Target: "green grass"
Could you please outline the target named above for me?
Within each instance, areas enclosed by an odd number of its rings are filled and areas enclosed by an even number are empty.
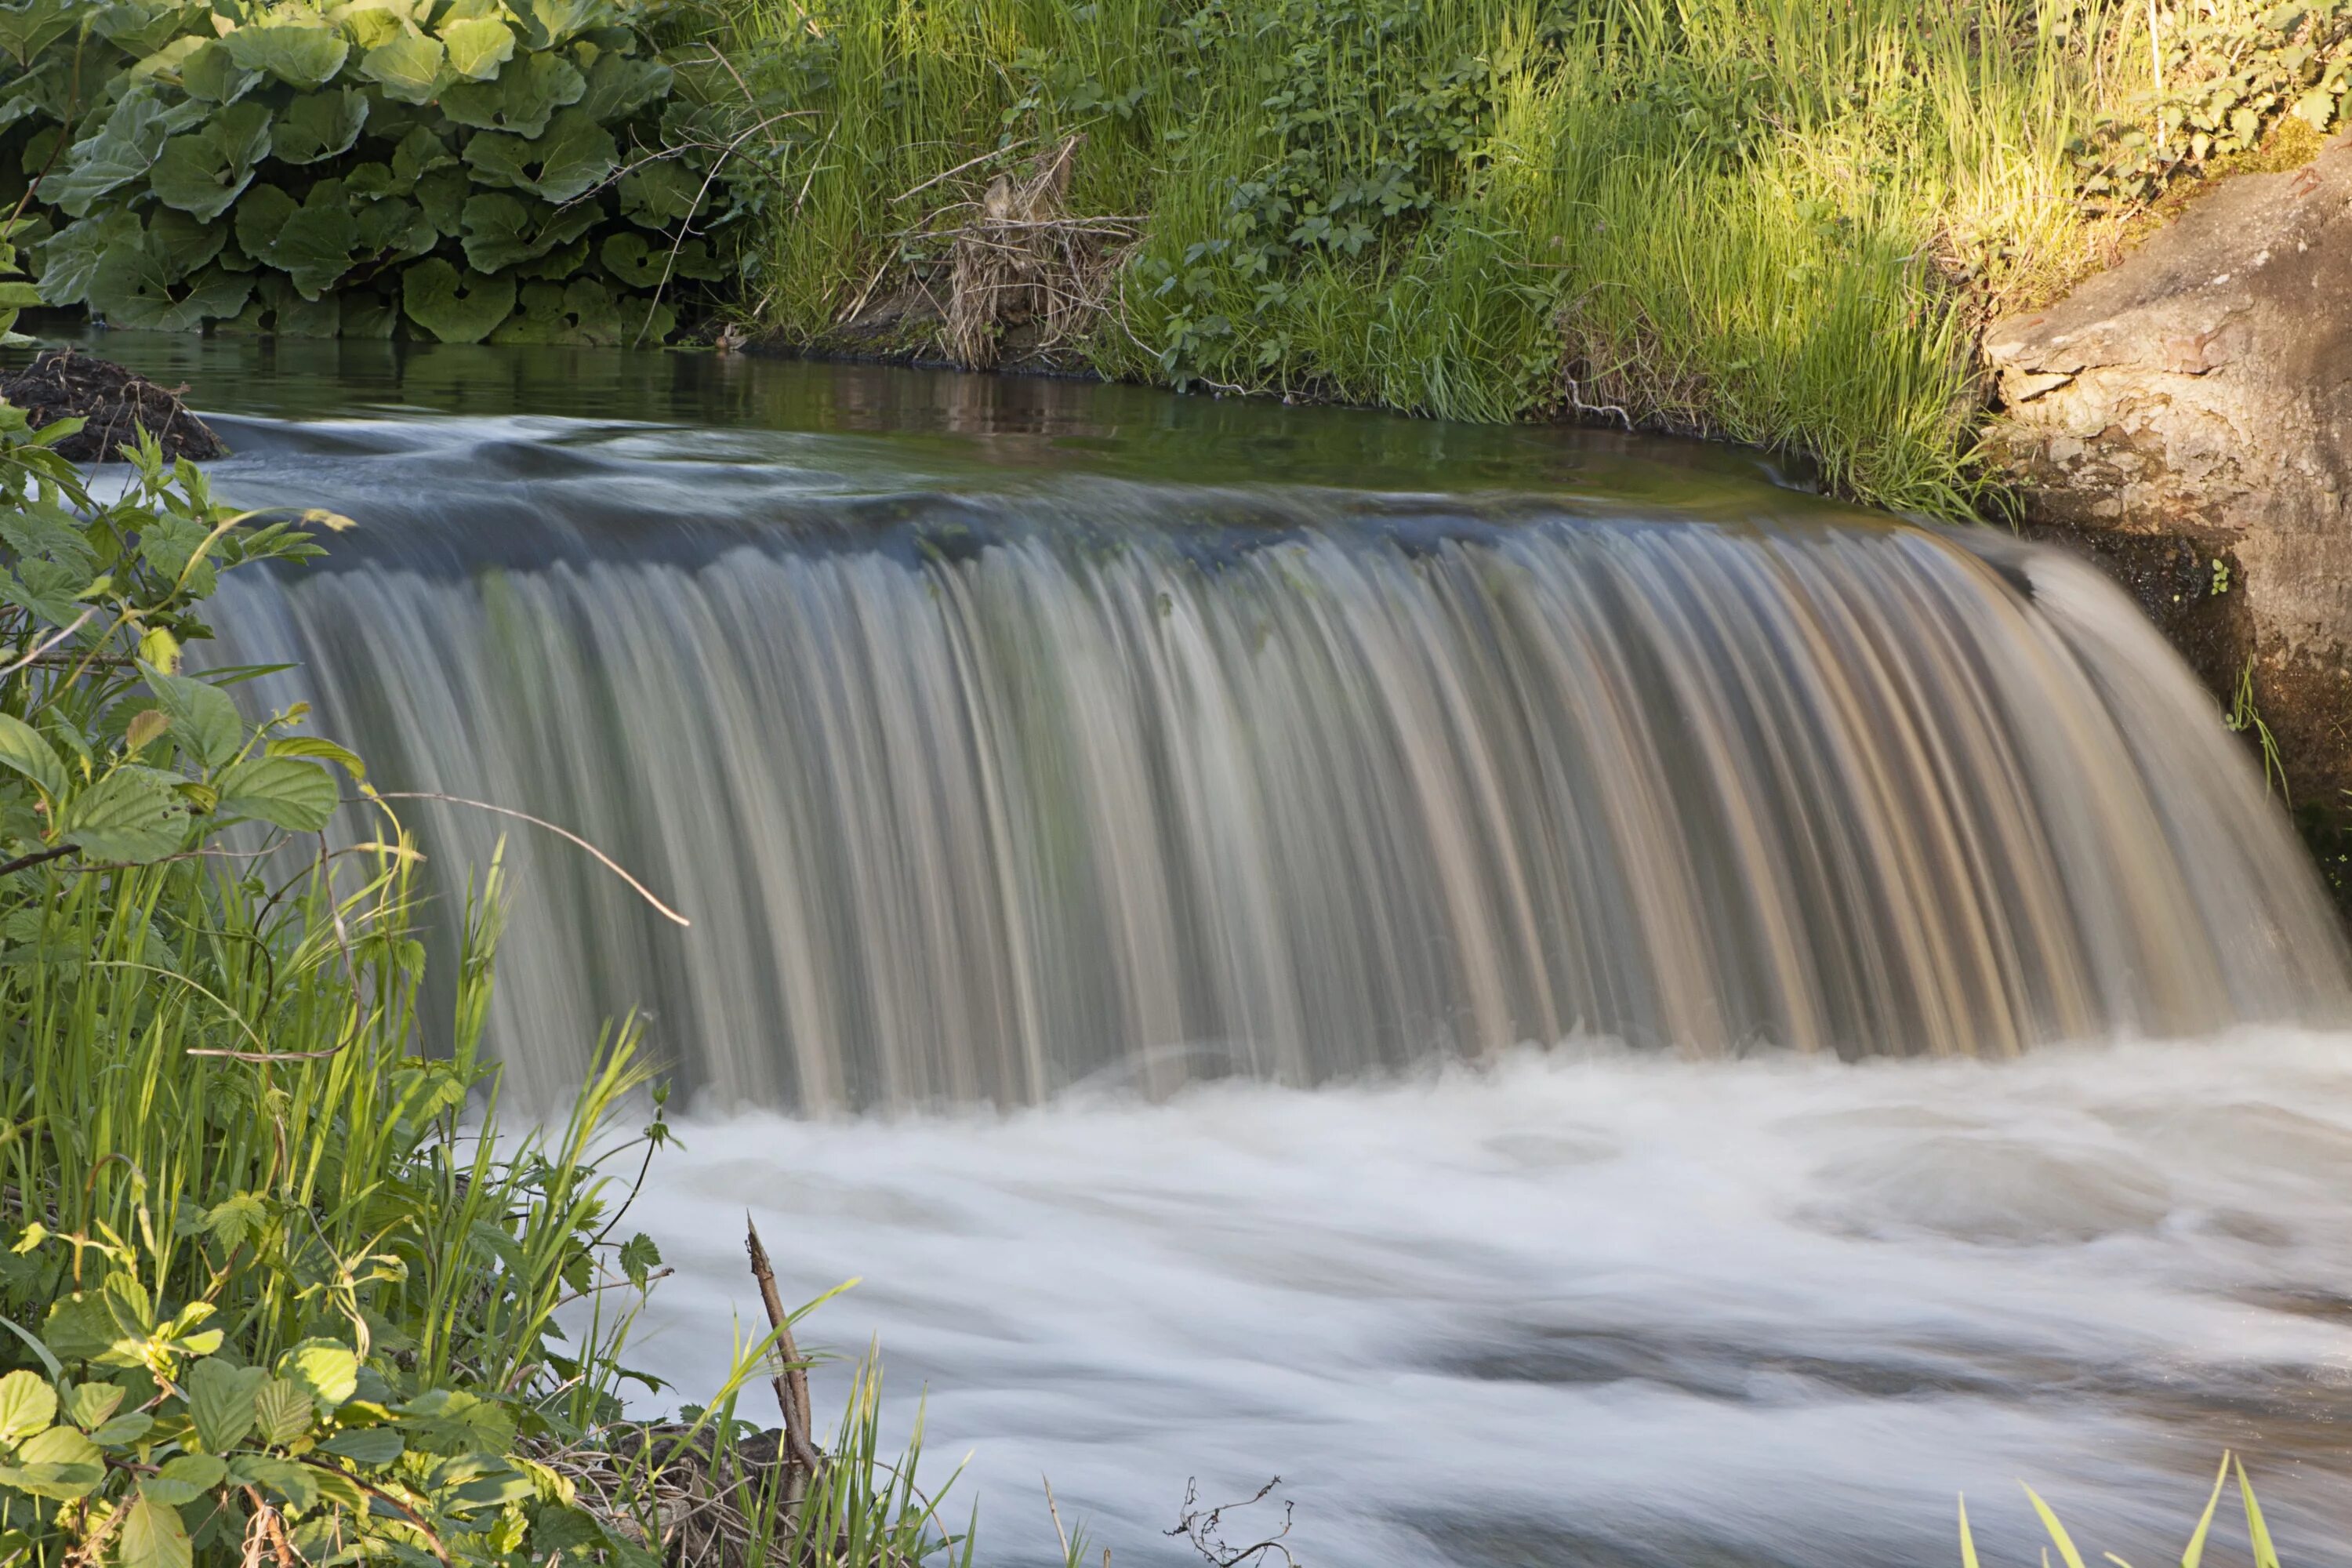
[[[788,1490],[782,1466],[744,1457],[762,1421],[739,1397],[786,1341],[782,1328],[747,1345],[712,1402],[651,1427],[622,1407],[627,1334],[660,1258],[653,1239],[620,1229],[632,1186],[668,1132],[630,1025],[612,1028],[565,1116],[537,1127],[504,1128],[483,1041],[505,895],[495,858],[464,910],[453,1016],[427,1026],[416,847],[355,755],[304,731],[304,712],[243,716],[226,692],[242,672],[177,673],[219,573],[311,549],[292,518],[237,515],[213,503],[199,472],[142,449],[120,489],[94,488],[11,407],[0,413],[0,1564],[46,1568],[105,1560],[133,1568],[394,1559],[418,1568],[590,1557],[617,1568],[722,1560],[665,1505],[719,1485],[726,1496],[699,1511],[782,1560],[842,1568],[971,1561],[917,1476],[921,1442],[894,1459],[880,1440],[878,1363],[868,1358],[814,1477]],[[341,808],[368,841],[334,850],[323,830]]]
[[[1105,256],[1111,302],[1077,353],[1108,376],[1381,405],[1430,416],[1489,420],[1580,415],[1809,453],[1836,489],[1899,509],[1955,517],[1976,510],[1974,331],[1988,312],[2046,297],[2090,266],[2113,236],[2079,210],[2070,142],[2147,89],[2146,6],[1914,0],[1103,0],[1079,6],[1051,0],[730,0],[731,53],[794,106],[751,298],[755,316],[787,341],[824,343],[849,310],[921,279],[943,289],[946,236],[972,216],[989,178],[1080,134],[1066,214],[1131,220],[1136,239]]]

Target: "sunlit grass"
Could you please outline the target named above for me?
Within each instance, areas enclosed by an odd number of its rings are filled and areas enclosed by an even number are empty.
[[[1206,52],[1187,47],[1183,24],[1210,7],[1162,0],[985,0],[948,7],[895,0],[734,0],[736,51],[800,79],[810,117],[787,155],[755,289],[758,315],[789,340],[823,341],[852,309],[901,287],[924,247],[994,174],[1068,134],[1082,134],[1067,210],[1143,220],[1083,358],[1110,376],[1378,404],[1439,416],[1495,420],[1574,414],[1807,452],[1833,489],[1909,511],[1970,516],[1977,500],[1969,461],[1982,396],[1970,363],[1974,331],[1989,312],[2049,297],[2094,263],[2112,237],[2078,214],[2068,142],[2147,83],[2145,7],[1980,0],[1929,7],[1897,0],[1823,5],[1810,0],[1224,0],[1236,23]],[[1236,256],[1234,192],[1307,136],[1335,168],[1375,157],[1391,100],[1470,59],[1484,62],[1485,106],[1471,146],[1424,163],[1434,203],[1353,249],[1310,249],[1270,273]],[[1369,56],[1388,70],[1360,101],[1349,82],[1283,86],[1300,39],[1369,18],[1384,28]],[[1349,118],[1314,120],[1323,102],[1345,102]]]

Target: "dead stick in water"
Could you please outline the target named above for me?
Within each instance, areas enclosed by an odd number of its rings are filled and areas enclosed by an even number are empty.
[[[789,1318],[782,1306],[770,1259],[748,1212],[746,1245],[751,1269],[775,1337],[775,1349],[784,1364],[772,1382],[783,1418],[793,1472],[787,1481],[787,1503],[796,1504],[804,1493],[806,1479],[814,1477],[821,1461],[811,1438],[810,1399],[805,1369],[792,1333]]]

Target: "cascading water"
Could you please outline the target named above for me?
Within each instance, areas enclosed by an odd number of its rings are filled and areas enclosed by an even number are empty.
[[[108,353],[279,421],[227,419],[226,494],[340,506],[362,522],[323,569],[230,589],[215,662],[303,661],[250,689],[362,748],[381,787],[470,795],[578,827],[696,918],[679,932],[572,848],[472,809],[402,805],[451,899],[502,832],[520,873],[490,1037],[531,1100],[558,1100],[608,1016],[640,1004],[701,1105],[631,1213],[678,1269],[655,1294],[633,1357],[698,1397],[726,1372],[729,1316],[752,1310],[738,1238],[753,1207],[793,1297],[865,1278],[803,1334],[889,1353],[895,1436],[928,1385],[932,1451],[975,1458],[949,1510],[981,1504],[982,1562],[1060,1563],[1037,1475],[1132,1568],[1198,1561],[1163,1537],[1189,1474],[1221,1499],[1284,1475],[1299,1561],[1322,1568],[1872,1568],[1954,1562],[1951,1493],[1965,1489],[1987,1563],[2032,1562],[2039,1533],[2015,1478],[2053,1498],[2083,1540],[2137,1562],[2178,1553],[2224,1443],[2247,1455],[2287,1562],[2326,1563],[2352,1536],[2352,1218],[2351,1006],[2336,930],[2256,772],[2138,615],[2086,566],[1996,535],[1890,526],[1756,483],[1733,457],[1542,432],[1498,433],[1039,383],[645,356],[120,337]],[[508,418],[512,406],[667,424]]]
[[[1847,1054],[2010,1055],[2035,1042],[2340,1016],[2347,1002],[2337,945],[2299,857],[2200,692],[2118,592],[2071,558],[1992,538],[1801,520],[1751,526],[1570,512],[1540,503],[1233,491],[1077,479],[966,500],[828,493],[796,473],[735,469],[463,441],[423,502],[342,496],[388,543],[353,566],[245,590],[226,606],[229,661],[299,660],[269,700],[306,696],[401,786],[518,804],[576,827],[701,917],[684,941],[592,863],[541,842],[518,855],[534,896],[504,950],[496,1032],[525,1088],[543,1100],[574,1081],[599,1020],[640,1005],[690,1084],[724,1102],[824,1108],[1040,1100],[1104,1073],[1158,1089],[1226,1071],[1295,1082],[1584,1033],[1717,1055],[1760,1043]],[[428,837],[485,855],[498,824],[442,808]],[[531,509],[466,563],[475,507],[516,503]],[[716,486],[736,531],[684,545]],[[467,474],[537,464],[494,501]]]

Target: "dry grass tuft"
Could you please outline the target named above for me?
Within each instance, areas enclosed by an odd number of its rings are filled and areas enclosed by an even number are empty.
[[[1026,329],[1026,349],[1041,353],[1074,338],[1102,314],[1118,247],[1133,239],[1136,231],[1128,219],[1071,217],[1066,210],[1072,164],[1085,137],[1074,133],[1034,161],[1020,178],[1000,172],[977,203],[978,213],[954,232],[944,340],[951,357],[972,369],[995,366],[1009,335]]]

